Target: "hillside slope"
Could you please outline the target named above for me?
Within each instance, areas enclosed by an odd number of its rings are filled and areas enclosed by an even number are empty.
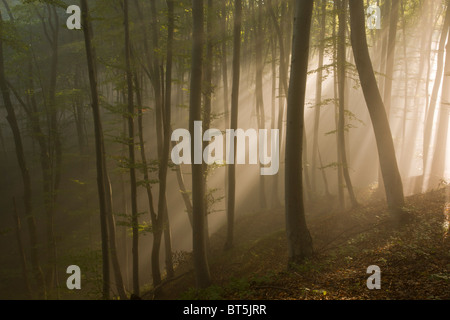
[[[212,237],[210,264],[214,286],[199,292],[193,289],[194,279],[189,258],[180,262],[177,278],[164,285],[157,299],[340,299],[450,299],[450,240],[447,236],[449,213],[445,211],[447,201],[444,188],[425,194],[408,197],[406,208],[412,218],[408,224],[398,228],[391,225],[384,201],[378,200],[344,213],[309,214],[308,220],[315,248],[315,257],[287,273],[287,247],[285,238],[283,211],[265,211],[243,217],[236,223],[236,248],[223,253],[224,233],[223,229]],[[369,290],[365,284],[368,278],[367,267],[377,265],[381,270],[381,290]],[[147,294],[145,298],[151,298],[153,294]]]

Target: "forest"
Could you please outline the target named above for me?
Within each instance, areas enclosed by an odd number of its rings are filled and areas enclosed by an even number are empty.
[[[0,0],[0,300],[450,300],[450,112],[450,1],[444,0]]]

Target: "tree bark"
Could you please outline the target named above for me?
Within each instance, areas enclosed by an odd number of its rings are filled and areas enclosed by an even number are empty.
[[[117,291],[121,300],[127,300],[127,297],[124,285],[118,257],[116,241],[116,224],[113,212],[112,199],[112,192],[111,183],[107,171],[106,164],[103,168],[104,172],[105,194],[105,199],[107,219],[108,226],[109,244],[110,252],[111,264],[113,268],[113,272]],[[105,155],[105,149],[101,152]],[[104,143],[103,146],[104,149]]]
[[[339,112],[338,129],[337,133],[338,137],[338,147],[340,150],[340,158],[339,160],[352,205],[355,208],[358,204],[354,192],[348,169],[348,164],[346,152],[345,131],[345,109],[346,103],[345,99],[346,81],[346,40],[347,18],[347,9],[348,5],[346,0],[339,0],[338,5],[339,14],[338,12],[339,21],[338,42],[337,59],[338,79],[339,101]]]
[[[166,192],[167,176],[171,139],[171,130],[172,86],[172,72],[173,50],[173,43],[175,23],[174,8],[174,0],[167,0],[168,12],[168,31],[167,46],[166,69],[165,102],[164,140],[162,163],[160,170],[161,177],[160,180],[160,198],[158,203],[162,202],[164,207],[159,211],[160,219],[162,220],[161,225],[164,231],[166,267],[168,278],[172,278],[174,274],[172,256],[171,239],[169,219],[167,208]],[[162,179],[164,183],[161,182]]]
[[[446,157],[448,134],[449,113],[450,99],[450,41],[448,41],[446,48],[446,55],[443,80],[442,83],[442,92],[440,105],[437,135],[437,141],[433,157],[431,176],[431,182],[435,184],[439,184],[445,179]]]
[[[16,204],[16,200],[17,199],[13,198],[13,207],[14,211],[13,213],[13,217],[15,224],[15,230],[18,247],[18,248],[22,270],[22,274],[26,291],[26,296],[30,299],[32,299],[32,292],[28,275],[27,268],[27,264],[23,243],[21,233],[21,222],[18,213]]]
[[[265,129],[265,111],[263,91],[263,79],[264,63],[262,54],[263,54],[264,31],[263,24],[263,5],[262,1],[258,1],[258,5],[257,20],[256,24],[255,49],[256,75],[255,87],[256,95],[256,103],[257,119],[258,127],[261,131]],[[260,174],[259,193],[260,203],[261,209],[265,209],[267,206],[265,192],[265,177]]]
[[[92,46],[92,29],[90,19],[88,15],[88,7],[87,0],[81,0],[81,5],[83,24],[83,29],[85,41],[85,47],[86,51],[91,94],[93,116],[94,120],[95,140],[97,179],[97,185],[99,198],[101,234],[102,252],[103,296],[104,301],[110,299],[110,281],[109,258],[108,236],[106,207],[104,170],[105,162],[103,143],[103,136],[102,127],[99,104],[99,99],[97,83],[96,58],[95,52]]]
[[[388,119],[389,121],[390,110],[391,112],[392,90],[394,69],[395,53],[396,48],[396,44],[397,26],[399,18],[399,0],[390,0],[391,2],[390,20],[389,31],[389,35],[387,47],[386,72],[385,77],[384,98],[384,102]]]
[[[191,147],[192,163],[192,188],[193,210],[193,244],[194,266],[196,284],[197,288],[205,288],[209,286],[211,282],[209,268],[206,254],[205,231],[205,222],[204,199],[205,194],[203,182],[203,165],[194,163],[195,147],[193,142]],[[202,73],[204,35],[204,25],[203,0],[193,0],[193,40],[191,68],[190,99],[190,107],[189,126],[191,137],[194,137],[194,122],[201,121]]]
[[[333,87],[335,110],[335,116],[336,138],[337,164],[336,168],[337,176],[337,186],[338,196],[340,208],[342,211],[345,207],[344,186],[343,173],[343,168],[341,162],[341,148],[339,148],[339,137],[338,133],[339,123],[339,103],[338,80],[338,61],[337,54],[338,50],[337,29],[337,20],[335,15],[333,15],[333,79],[334,77]],[[338,3],[334,1],[334,10],[338,10]]]
[[[316,82],[315,110],[314,123],[314,134],[313,138],[312,159],[311,182],[312,191],[316,196],[317,190],[317,180],[316,176],[317,172],[317,159],[319,144],[319,130],[320,118],[322,103],[322,88],[323,74],[324,54],[325,46],[326,16],[326,9],[327,1],[323,0],[320,2],[316,2],[321,4],[320,30],[319,41],[319,51],[318,66]]]
[[[230,130],[237,130],[238,120],[239,95],[240,75],[240,59],[242,12],[242,4],[241,0],[235,0],[235,6],[233,46],[233,76],[231,104],[231,117]],[[234,230],[235,208],[235,186],[236,180],[235,173],[236,169],[235,160],[233,163],[228,165],[228,196],[227,219],[227,237],[225,245],[225,249],[227,250],[232,248],[234,244]],[[234,155],[234,161],[236,158],[236,139],[234,136],[234,151],[232,151]]]
[[[207,21],[206,52],[204,65],[203,110],[203,131],[205,132],[210,129],[211,123],[212,100],[212,96],[214,92],[214,87],[212,81],[213,76],[214,50],[214,25],[213,27],[214,19],[213,17],[214,13],[213,0],[207,0]],[[209,211],[207,197],[204,198],[205,217],[205,240],[208,253],[209,250],[209,234],[208,217]],[[206,195],[208,192],[207,182],[209,173],[207,164],[203,163],[203,168],[204,172],[203,179],[203,183]],[[203,142],[203,151],[206,147],[208,142]]]
[[[356,64],[362,88],[373,126],[377,143],[379,159],[384,182],[387,201],[389,208],[396,218],[403,218],[404,198],[402,180],[398,168],[393,141],[386,110],[383,103],[376,81],[367,45],[364,9],[363,0],[353,0],[350,7],[351,25],[351,40]]]
[[[446,14],[443,26],[439,43],[437,63],[437,68],[436,72],[435,81],[427,110],[425,122],[424,134],[423,151],[424,149],[423,158],[423,163],[424,173],[428,169],[429,163],[429,157],[431,149],[431,140],[436,109],[437,99],[440,88],[442,83],[444,67],[444,57],[446,44],[450,29],[450,11],[447,6]]]
[[[132,218],[133,245],[132,249],[133,257],[133,291],[134,295],[139,296],[140,292],[139,281],[139,254],[138,250],[139,246],[138,216],[137,203],[137,191],[135,167],[135,140],[134,117],[135,112],[134,103],[134,95],[132,74],[131,61],[130,54],[131,56],[131,48],[129,26],[128,0],[124,0],[123,12],[124,14],[125,44],[125,58],[126,70],[128,109],[127,108],[128,130],[129,165],[131,196]]]
[[[313,0],[297,1],[297,7],[294,28],[293,52],[292,57],[290,82],[288,95],[287,118],[286,145],[285,197],[286,213],[286,231],[287,231],[289,263],[300,263],[313,254],[312,241],[309,231],[306,224],[303,195],[302,170],[302,148],[298,147],[302,145],[303,135],[305,98],[308,66],[310,33],[313,7]]]

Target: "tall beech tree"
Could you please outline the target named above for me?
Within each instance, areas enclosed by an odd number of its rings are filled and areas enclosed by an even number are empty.
[[[327,4],[327,0],[323,0],[315,3],[320,6],[320,29],[318,49],[318,63],[316,81],[315,109],[314,118],[314,131],[313,136],[312,159],[311,182],[312,192],[315,193],[317,192],[316,184],[318,179],[316,178],[317,170],[317,158],[319,151],[319,131],[320,119],[322,103],[322,93],[323,71],[324,62],[325,44],[326,23],[326,19],[327,9],[326,11]]]
[[[438,101],[438,94],[441,87],[442,82],[443,78],[445,49],[448,37],[450,30],[450,11],[448,5],[447,7],[445,17],[442,29],[438,46],[437,66],[435,80],[432,91],[427,108],[427,112],[425,118],[424,138],[423,145],[423,168],[425,174],[428,171],[431,146],[431,141],[436,110],[436,106]]]
[[[81,0],[81,5],[83,24],[83,28],[87,61],[91,95],[91,103],[94,121],[96,160],[97,184],[100,212],[101,239],[102,253],[102,297],[106,300],[110,298],[110,274],[108,236],[105,190],[105,184],[104,169],[106,164],[103,143],[103,135],[99,99],[97,79],[96,54],[92,44],[92,28],[89,15],[87,0]]]
[[[309,257],[313,254],[312,239],[306,224],[303,194],[302,171],[302,151],[304,118],[306,88],[309,53],[309,45],[313,5],[313,0],[306,0],[304,1],[297,1],[297,7],[294,25],[294,37],[292,51],[291,71],[288,95],[287,114],[286,145],[286,152],[285,159],[286,163],[285,184],[286,227],[288,243],[288,254],[290,263],[301,263],[304,259]]]
[[[393,80],[396,45],[397,30],[397,26],[399,19],[399,12],[400,0],[388,0],[388,3],[390,3],[389,20],[389,28],[387,48],[386,67],[385,74],[384,97],[384,102],[388,119],[391,111],[392,93]]]
[[[388,205],[395,218],[401,218],[405,217],[403,209],[405,202],[404,203],[403,185],[399,171],[393,141],[386,110],[383,103],[377,84],[367,45],[364,6],[363,0],[354,0],[350,6],[351,28],[351,40],[356,66],[358,70],[361,85],[373,126],[377,145],[380,164],[386,195]]]
[[[337,58],[338,84],[339,97],[338,128],[337,132],[339,153],[340,157],[338,160],[342,169],[343,174],[352,205],[354,207],[358,205],[354,191],[348,168],[347,153],[346,149],[345,132],[346,83],[346,63],[347,65],[346,56],[346,41],[347,19],[347,9],[348,5],[346,0],[339,0],[337,9],[338,7],[339,26],[338,35]]]
[[[240,68],[241,62],[240,58],[241,50],[241,38],[242,16],[242,0],[235,0],[235,10],[233,34],[233,50],[232,85],[231,108],[231,115],[230,130],[236,130],[238,124],[240,76]],[[229,164],[228,173],[228,187],[227,220],[227,237],[225,245],[225,250],[232,248],[233,246],[235,211],[235,199],[236,169],[235,160],[233,163]],[[233,137],[234,143],[232,144],[235,150],[231,150],[234,160],[236,156],[236,137]]]
[[[265,128],[265,111],[263,89],[263,78],[264,70],[263,49],[264,39],[263,16],[264,15],[263,8],[263,2],[258,0],[257,6],[258,6],[257,10],[255,48],[256,72],[255,88],[256,100],[256,110],[258,127],[260,130]],[[259,195],[261,208],[266,208],[265,183],[265,177],[261,175],[260,178]]]
[[[123,5],[125,44],[125,58],[126,70],[127,92],[127,108],[128,130],[128,142],[129,160],[130,187],[131,189],[131,217],[132,221],[133,243],[132,249],[133,259],[133,291],[134,295],[139,296],[140,292],[139,275],[139,241],[137,197],[137,188],[135,164],[135,131],[134,118],[135,114],[133,80],[132,76],[131,55],[131,48],[129,24],[129,11],[128,0],[124,0]]]
[[[445,177],[446,162],[447,160],[446,149],[448,138],[449,109],[450,103],[450,41],[447,41],[445,63],[442,84],[442,93],[439,114],[438,118],[437,139],[435,150],[433,156],[431,175],[432,181],[434,180],[434,184],[440,183]]]
[[[192,190],[193,212],[193,255],[196,284],[198,288],[204,288],[209,286],[211,281],[206,252],[205,225],[205,214],[204,201],[205,193],[203,181],[203,164],[195,164],[194,157],[196,149],[194,143],[191,144],[192,167]],[[194,136],[195,128],[195,122],[202,120],[202,110],[201,106],[202,90],[203,57],[204,33],[204,7],[203,0],[193,0],[192,4],[193,22],[193,39],[191,69],[190,97],[189,130],[192,138]]]

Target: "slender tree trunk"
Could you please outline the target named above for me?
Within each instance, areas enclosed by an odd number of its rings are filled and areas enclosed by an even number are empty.
[[[154,75],[153,78],[153,83],[155,99],[156,128],[157,140],[158,159],[161,161],[161,157],[163,152],[163,121],[164,123],[163,114],[163,94],[160,70],[161,70],[160,62],[157,54],[154,51],[153,56],[153,61],[152,66]],[[153,50],[157,50],[159,47],[159,40],[158,33],[159,27],[157,22],[156,1],[151,1],[151,22]]]
[[[320,150],[318,150],[318,154],[320,166],[321,167],[320,169],[322,174],[322,178],[323,178],[326,195],[327,198],[330,199],[332,198],[331,194],[329,190],[329,185],[327,177],[325,171],[324,166],[323,164],[321,155]]]
[[[258,10],[256,26],[257,29],[255,39],[256,44],[255,47],[256,75],[256,104],[257,114],[259,114],[257,121],[259,130],[265,130],[265,111],[263,91],[263,71],[264,67],[263,54],[264,31],[263,24],[263,5],[262,1],[258,1]],[[267,207],[265,192],[265,177],[262,175],[260,175],[259,191],[260,205],[263,210]]]
[[[229,109],[230,108],[229,101],[229,95],[228,72],[228,61],[227,56],[228,52],[227,47],[228,42],[227,21],[227,1],[221,1],[222,4],[221,11],[222,18],[221,16],[222,48],[222,75],[224,100],[224,111],[225,129],[229,126],[230,122],[230,118]],[[224,199],[227,204],[228,200],[228,166],[225,167],[224,187],[224,191],[225,197]]]
[[[340,0],[338,7],[339,25],[338,38],[339,36],[338,44],[337,59],[338,79],[339,101],[339,112],[338,131],[337,133],[339,142],[338,147],[340,150],[340,157],[339,161],[342,167],[343,174],[352,205],[354,207],[358,205],[354,192],[349,173],[346,151],[345,134],[345,107],[346,103],[345,99],[346,81],[346,40],[347,18],[347,0]]]
[[[80,156],[81,155],[85,154],[86,150],[86,139],[84,135],[84,130],[85,116],[83,106],[83,100],[81,97],[77,97],[74,102],[74,107],[73,105],[75,122],[77,134],[77,138]],[[82,76],[80,73],[80,65],[75,65],[74,80],[74,85],[76,89],[82,89],[82,86],[80,84],[80,79]]]
[[[194,160],[196,148],[193,142],[191,147],[192,163],[192,188],[193,210],[193,244],[194,266],[196,284],[197,288],[204,288],[209,286],[211,282],[208,261],[207,262],[205,235],[205,217],[204,198],[205,194],[203,182],[203,167],[202,163],[196,164]],[[193,42],[191,67],[190,100],[190,113],[189,126],[191,137],[194,137],[195,125],[195,121],[201,121],[202,73],[204,34],[204,25],[203,0],[193,0]]]
[[[430,182],[437,184],[445,179],[445,171],[447,162],[446,156],[448,136],[448,132],[450,97],[450,41],[448,40],[446,48],[446,55],[443,80],[442,83],[442,92],[440,109],[439,111],[437,135],[437,141],[433,157],[431,175],[432,181]]]
[[[88,15],[88,7],[87,0],[81,0],[81,4],[83,23],[83,30],[84,34],[90,84],[93,116],[94,120],[95,140],[97,170],[97,183],[99,199],[100,211],[101,239],[102,247],[103,299],[108,300],[110,297],[110,282],[109,259],[108,237],[106,208],[104,171],[105,161],[104,155],[102,126],[100,114],[98,89],[97,85],[96,62],[96,56],[92,44],[92,29],[89,16]]]
[[[150,213],[152,225],[157,225],[157,215],[155,210],[155,206],[153,197],[151,185],[148,172],[149,169],[146,154],[146,150],[144,138],[143,119],[143,111],[141,91],[140,85],[138,80],[136,72],[134,78],[135,83],[138,108],[138,126],[139,146],[142,164],[143,164],[143,168],[142,168],[148,202],[148,206]],[[154,287],[158,286],[161,282],[161,276],[159,263],[159,251],[160,243],[155,243],[155,233],[153,234],[154,240],[152,246],[158,248],[158,250],[152,248],[152,254],[151,265],[152,275]],[[153,257],[157,254],[157,258]],[[155,229],[154,232],[158,232]],[[159,240],[161,237],[159,235]]]
[[[167,46],[166,69],[165,102],[164,141],[162,164],[160,170],[160,198],[158,203],[162,202],[163,206],[161,212],[158,208],[159,213],[159,217],[162,221],[161,225],[164,231],[166,264],[167,277],[171,279],[174,275],[172,256],[171,239],[169,219],[167,208],[166,191],[167,175],[171,138],[171,130],[172,86],[172,71],[173,49],[173,41],[175,24],[174,7],[174,0],[167,0],[168,12],[168,31]]]
[[[27,264],[21,233],[21,223],[17,210],[16,201],[14,197],[13,199],[13,206],[14,210],[13,217],[15,224],[15,230],[17,241],[20,258],[21,265],[22,269],[22,274],[26,291],[26,294],[27,298],[32,299],[32,292],[28,275],[27,268]]]
[[[327,1],[325,0],[320,1],[321,9],[321,13],[320,26],[321,26],[319,38],[319,51],[318,66],[316,82],[315,110],[314,125],[313,147],[312,150],[312,178],[311,176],[312,184],[312,191],[315,195],[317,192],[317,180],[316,176],[317,172],[317,159],[319,144],[319,130],[320,118],[322,103],[322,89],[323,73],[324,55],[325,45],[326,15],[326,9]]]
[[[139,296],[140,292],[139,283],[139,254],[138,250],[139,246],[138,216],[137,201],[137,191],[135,167],[135,140],[134,117],[135,110],[134,105],[134,95],[132,73],[131,60],[130,56],[131,52],[131,48],[129,28],[128,0],[124,0],[124,17],[125,39],[125,57],[126,69],[128,108],[127,112],[128,124],[128,136],[129,158],[129,165],[131,196],[132,218],[133,245],[132,249],[133,255],[133,291],[134,295]]]
[[[303,163],[302,164],[304,175],[304,180],[305,184],[304,186],[305,196],[306,194],[308,200],[312,200],[313,198],[312,188],[311,184],[311,180],[309,172],[308,155],[308,145],[306,133],[306,128],[304,124],[303,129],[303,136],[302,141],[303,139],[302,152],[302,159]]]
[[[213,75],[214,45],[214,39],[213,22],[214,8],[212,0],[207,0],[207,27],[206,54],[204,63],[204,67],[203,108],[203,131],[205,132],[210,129],[211,121],[212,97],[214,90],[212,80]],[[204,198],[205,217],[205,240],[208,253],[209,250],[209,238],[208,215],[209,211],[207,197]],[[208,192],[207,180],[209,172],[207,163],[203,163],[203,168],[204,172],[203,179],[203,183],[206,195]],[[203,141],[203,151],[206,147],[207,143]]]
[[[166,213],[164,217],[164,237],[165,259],[166,271],[167,275],[166,274],[167,279],[169,279],[173,278],[175,274],[173,263],[172,243],[172,239],[170,223],[167,206],[167,202],[166,200],[165,209]]]
[[[157,137],[157,152],[160,165],[159,170],[160,187],[159,185],[160,194],[158,200],[158,213],[153,217],[152,222],[154,228],[153,233],[152,256],[152,269],[153,283],[154,287],[158,287],[161,282],[161,276],[159,266],[161,239],[163,234],[164,212],[163,212],[166,207],[165,203],[160,201],[165,200],[165,193],[166,183],[167,166],[164,170],[165,165],[164,154],[165,143],[164,140],[166,116],[164,110],[165,105],[164,94],[164,81],[163,68],[155,51],[153,57],[153,68],[154,76],[153,85],[155,97],[156,133]],[[156,1],[151,1],[151,21],[153,45],[153,50],[157,50],[159,47],[159,40],[158,33],[159,27],[157,21]]]
[[[48,143],[50,158],[49,187],[49,191],[44,193],[44,199],[46,214],[46,229],[47,243],[48,263],[46,267],[46,278],[49,289],[57,288],[57,298],[59,298],[59,285],[56,265],[57,263],[57,252],[54,233],[54,218],[56,201],[61,180],[62,160],[62,144],[58,124],[58,111],[56,101],[57,72],[59,56],[59,18],[54,5],[47,3],[46,6],[48,18],[40,17],[42,22],[46,37],[50,45],[51,52],[49,84],[47,96],[48,105],[47,120],[49,124]]]
[[[10,20],[14,22],[14,20],[15,20],[9,5],[7,1],[8,0],[2,0],[3,3],[5,7],[7,12],[10,19]]]
[[[338,84],[338,63],[337,54],[338,50],[337,29],[337,20],[335,15],[333,15],[333,75],[334,79],[333,86],[335,110],[335,117],[337,156],[337,165],[336,169],[337,173],[337,183],[338,195],[340,208],[342,211],[345,207],[344,187],[343,176],[343,167],[341,163],[341,149],[339,146],[339,137],[338,133],[339,121],[339,107]],[[334,2],[334,10],[337,10],[338,5],[337,2]]]
[[[233,78],[231,104],[231,117],[230,130],[237,130],[238,120],[239,94],[240,74],[240,59],[241,37],[242,11],[242,4],[241,0],[236,0],[235,3],[234,29],[233,60]],[[235,163],[236,155],[236,137],[233,137],[234,141],[233,145],[234,149],[233,153],[234,159],[233,163],[229,164],[228,173],[229,173],[228,180],[228,196],[227,219],[227,239],[225,245],[225,250],[232,248],[233,246],[235,210],[235,185],[236,179],[235,175],[236,167]]]
[[[104,170],[105,188],[105,197],[107,220],[108,225],[109,243],[111,263],[112,267],[117,291],[121,300],[126,300],[127,297],[124,285],[117,252],[116,237],[116,224],[113,212],[112,201],[112,192],[111,183],[105,166],[103,169]],[[103,154],[105,154],[105,150],[103,150]]]
[[[285,199],[286,211],[286,227],[288,243],[289,259],[289,263],[300,263],[313,254],[312,241],[309,231],[306,224],[303,197],[302,170],[302,148],[298,147],[302,145],[303,135],[305,98],[308,66],[310,33],[313,7],[313,0],[297,1],[297,9],[294,27],[294,38],[293,42],[290,83],[288,95],[286,145]]]
[[[191,227],[193,226],[193,217],[192,204],[189,195],[188,191],[185,186],[182,168],[181,164],[180,166],[179,166],[174,170],[176,170],[177,180],[180,188],[180,192],[184,202],[188,216]],[[175,144],[172,145],[175,146]]]
[[[278,128],[280,132],[281,153],[283,153],[282,149],[284,144],[283,142],[284,138],[283,134],[284,130],[283,119],[284,121],[285,108],[284,104],[287,96],[287,82],[288,76],[287,57],[285,47],[285,43],[283,30],[280,25],[274,11],[274,7],[271,0],[268,0],[267,4],[269,12],[278,41],[279,47],[279,95],[278,100],[279,104],[278,113]],[[281,179],[281,175],[276,175],[276,179]],[[281,19],[285,18],[283,15]],[[278,186],[278,181],[276,183]]]
[[[395,54],[396,46],[397,26],[399,18],[399,0],[390,0],[392,5],[391,7],[390,16],[389,35],[387,48],[386,71],[384,93],[384,103],[386,110],[387,115],[389,119],[391,109],[392,95],[392,90],[394,70]]]
[[[272,36],[270,40],[272,51],[272,63],[271,61],[272,69],[272,95],[271,118],[271,128],[276,128],[276,112],[275,114],[276,108],[276,77],[277,79],[276,70],[276,46],[275,41]],[[275,175],[271,178],[273,187],[272,196],[272,207],[277,208],[281,207],[281,205],[278,194],[279,190],[279,179],[278,175]]]
[[[379,91],[377,85],[367,45],[364,9],[363,0],[353,0],[350,7],[351,25],[351,40],[356,64],[362,88],[373,126],[377,143],[379,159],[383,177],[388,205],[394,216],[399,218],[403,216],[404,197],[401,177],[398,168],[392,136],[386,111]]]
[[[426,115],[424,132],[423,153],[423,163],[424,173],[428,169],[430,157],[431,147],[431,141],[437,101],[439,91],[441,87],[443,77],[444,65],[444,60],[445,48],[447,40],[449,34],[450,20],[450,11],[447,6],[446,14],[440,39],[438,51],[438,55],[437,68],[436,72],[435,81],[427,110],[428,110]]]
[[[221,25],[222,39],[222,78],[223,82],[224,104],[224,114],[226,126],[230,123],[229,115],[229,101],[228,74],[227,49],[227,45],[228,41],[227,40],[228,36],[227,29],[227,1],[222,1],[222,5],[221,9],[222,13]]]
[[[405,81],[404,92],[404,106],[402,122],[402,128],[401,151],[402,149],[401,155],[401,159],[405,159],[404,156],[408,150],[405,150],[407,144],[406,139],[406,132],[408,109],[408,96],[409,74],[408,66],[407,45],[406,32],[405,9],[405,4],[404,0],[401,0],[401,9],[402,31],[403,45],[404,67]],[[423,58],[420,62],[419,74],[419,78],[423,77],[422,76],[423,64]],[[404,175],[408,174],[409,169],[405,171],[402,171]],[[422,46],[421,55],[422,57],[423,55],[424,46]],[[408,169],[409,165],[404,164]]]

